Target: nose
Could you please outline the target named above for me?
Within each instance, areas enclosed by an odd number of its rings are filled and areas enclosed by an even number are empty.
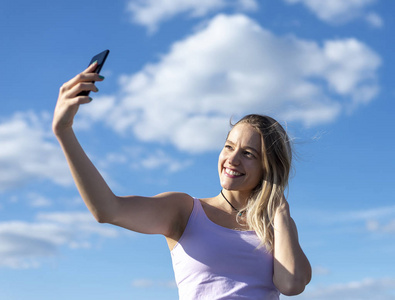
[[[233,151],[233,152],[229,154],[228,161],[230,165],[236,166],[240,164],[240,162],[239,151]]]

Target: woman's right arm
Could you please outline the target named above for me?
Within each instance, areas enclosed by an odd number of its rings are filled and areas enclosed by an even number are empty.
[[[92,100],[87,96],[77,96],[82,90],[98,91],[93,82],[103,80],[103,78],[93,72],[95,68],[95,63],[66,83],[61,87],[53,118],[53,130],[61,146],[66,158],[76,185],[87,207],[99,222],[108,223],[124,227],[131,230],[143,233],[160,234],[177,239],[179,232],[184,225],[188,213],[192,208],[192,202],[188,195],[180,193],[166,193],[151,197],[141,197],[137,196],[119,197],[114,194],[86,154],[75,136],[72,126],[74,117],[78,110],[79,105],[88,103]]]

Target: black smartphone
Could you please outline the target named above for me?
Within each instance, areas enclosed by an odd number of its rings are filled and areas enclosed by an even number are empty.
[[[105,62],[110,51],[108,50],[104,50],[104,51],[94,56],[91,60],[88,66],[97,61],[98,64],[97,67],[94,72],[98,74],[99,74]],[[90,93],[90,91],[82,91],[76,96],[88,96]]]

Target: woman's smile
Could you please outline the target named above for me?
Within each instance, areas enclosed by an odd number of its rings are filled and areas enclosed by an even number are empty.
[[[224,171],[225,175],[230,177],[233,178],[239,177],[243,175],[243,174],[239,172],[232,169],[226,168],[224,168]]]
[[[231,190],[250,192],[259,184],[262,177],[263,171],[261,156],[261,136],[250,124],[239,124],[232,129],[229,134],[224,147],[220,154],[218,164],[218,169],[220,177],[221,186],[226,189]]]

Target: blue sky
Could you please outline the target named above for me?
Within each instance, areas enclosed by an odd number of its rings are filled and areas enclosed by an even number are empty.
[[[375,0],[348,1],[280,0],[276,1],[234,0],[112,1],[42,1],[5,0],[0,3],[0,98],[0,299],[177,299],[169,252],[163,237],[142,235],[95,222],[83,204],[73,184],[63,156],[51,131],[51,119],[59,88],[66,81],[85,68],[93,55],[105,49],[112,50],[102,73],[107,79],[98,84],[100,91],[89,105],[82,106],[75,121],[75,130],[82,144],[115,192],[120,195],[136,194],[149,196],[165,191],[182,191],[197,197],[211,197],[220,191],[217,173],[217,160],[231,117],[235,120],[246,113],[270,114],[284,123],[295,142],[296,158],[288,198],[293,216],[298,226],[301,243],[313,266],[313,279],[304,293],[294,299],[395,299],[395,273],[393,265],[395,249],[394,112],[394,2]]]

